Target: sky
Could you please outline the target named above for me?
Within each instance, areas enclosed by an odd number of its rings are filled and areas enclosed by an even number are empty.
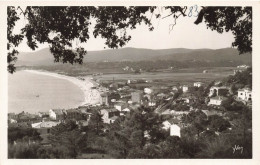
[[[154,27],[154,31],[149,31],[147,26],[142,24],[133,30],[128,30],[127,33],[133,37],[124,47],[144,48],[153,49],[183,48],[198,49],[202,48],[217,49],[231,47],[234,37],[231,32],[225,32],[221,34],[206,28],[206,26],[204,22],[196,26],[194,23],[197,17],[193,16],[179,17],[176,22],[176,24],[170,32],[169,27],[174,22],[173,18],[169,17],[162,19],[157,19],[153,15],[152,22]],[[80,45],[84,47],[88,51],[101,50],[108,49],[105,44],[105,40],[99,37],[95,38],[90,34],[91,38],[87,41],[89,42]],[[33,51],[26,45],[26,39],[19,45],[18,50],[21,52],[29,52]],[[14,31],[18,32],[20,28],[24,26],[27,22],[22,18],[17,24]],[[48,47],[48,44],[38,44],[39,48],[35,51]],[[161,11],[162,15],[167,15],[166,12]]]

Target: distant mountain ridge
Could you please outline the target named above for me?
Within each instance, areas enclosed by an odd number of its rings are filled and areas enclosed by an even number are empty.
[[[88,51],[87,55],[84,58],[83,62],[92,62],[113,61],[111,62],[120,61],[150,61],[163,60],[186,61],[230,61],[243,61],[247,64],[252,62],[252,55],[248,53],[247,54],[239,55],[239,52],[235,49],[231,48],[215,49],[217,50],[211,49],[190,49],[182,48],[164,49],[152,50],[154,49],[132,48],[127,48],[117,49],[113,49],[97,51]],[[17,65],[37,66],[42,65],[54,65],[54,56],[50,53],[49,48],[45,48],[38,51],[29,53],[23,52],[18,55]]]

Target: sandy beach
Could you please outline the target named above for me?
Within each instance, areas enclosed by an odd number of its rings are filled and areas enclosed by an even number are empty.
[[[66,80],[71,82],[76,85],[83,91],[84,95],[84,102],[83,102],[78,106],[87,105],[94,105],[99,103],[100,93],[97,89],[92,89],[95,85],[90,78],[91,77],[84,77],[84,80],[81,80],[75,77],[68,76],[55,73],[45,71],[31,70],[24,70],[31,73],[43,75],[50,76],[57,78]]]

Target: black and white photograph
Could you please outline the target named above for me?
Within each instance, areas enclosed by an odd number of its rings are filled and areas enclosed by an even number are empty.
[[[4,29],[7,33],[4,44],[6,65],[0,69],[6,74],[6,113],[1,113],[5,118],[6,127],[2,127],[6,132],[6,160],[21,159],[166,159],[239,159],[253,160],[253,154],[254,126],[252,120],[255,109],[253,105],[258,99],[254,96],[255,82],[253,63],[253,56],[256,46],[253,42],[255,20],[253,14],[257,7],[250,3],[234,3],[226,5],[215,3],[208,5],[196,2],[179,5],[174,3],[152,5],[130,5],[120,2],[113,5],[96,5],[60,4],[36,5],[16,3],[8,3],[4,6],[6,14],[2,16],[7,24]]]

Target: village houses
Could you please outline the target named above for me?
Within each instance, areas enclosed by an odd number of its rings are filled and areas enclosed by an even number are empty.
[[[208,104],[209,105],[215,105],[220,106],[223,101],[227,99],[226,97],[220,96],[216,96],[211,98],[210,99],[210,100]]]
[[[179,120],[177,119],[171,119],[167,120],[162,123],[163,125],[163,127],[162,128],[166,130],[170,130],[170,136],[176,136],[181,137],[181,128],[178,123],[179,123]]]
[[[202,82],[194,82],[194,87],[200,87],[204,84]]]
[[[50,119],[60,121],[65,119],[64,110],[60,109],[50,109],[49,111],[49,115]]]
[[[226,95],[229,91],[230,89],[227,87],[223,87],[225,86],[221,87],[214,86],[210,88],[209,97],[214,96],[212,95],[216,94],[216,96],[226,96]]]
[[[131,92],[131,97],[132,103],[137,103],[141,104],[142,103],[143,93],[142,91],[133,91],[135,92]]]
[[[252,99],[252,91],[248,88],[242,88],[244,89],[239,89],[238,92],[238,99],[244,101],[251,101]]]
[[[100,110],[101,116],[102,114],[103,122],[109,124],[110,124],[114,122],[119,115],[120,117],[120,113],[117,109],[113,108],[109,108],[111,109],[104,109]]]

